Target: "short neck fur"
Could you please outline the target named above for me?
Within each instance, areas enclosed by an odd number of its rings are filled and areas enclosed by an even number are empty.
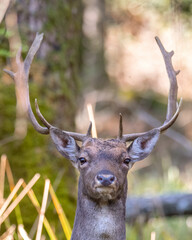
[[[100,200],[96,200],[92,199],[83,192],[83,185],[80,177],[79,182],[77,207],[74,226],[72,235],[71,240],[108,240],[106,239],[113,240],[125,240],[126,236],[125,235],[125,205],[127,190],[127,181],[125,185],[124,183],[124,188],[119,198],[112,201],[106,202],[101,202]]]

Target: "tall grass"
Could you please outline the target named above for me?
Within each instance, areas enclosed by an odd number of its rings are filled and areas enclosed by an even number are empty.
[[[28,234],[25,229],[20,209],[20,205],[22,205],[22,201],[25,196],[28,195],[29,199],[36,210],[38,215],[38,223],[35,230],[36,231],[36,235],[35,239],[38,240],[44,239],[42,237],[42,230],[44,226],[48,236],[52,240],[57,240],[57,235],[54,231],[53,227],[49,223],[48,219],[46,217],[46,210],[48,199],[49,194],[50,194],[56,211],[60,220],[63,231],[63,235],[65,239],[70,240],[71,234],[71,228],[59,201],[49,179],[45,179],[45,185],[41,207],[34,192],[32,189],[33,187],[39,179],[43,180],[37,172],[27,185],[22,178],[14,185],[13,175],[7,157],[4,155],[2,155],[0,165],[0,211],[0,229],[4,229],[4,232],[0,235],[0,240],[11,239],[21,239],[28,240],[32,239]],[[4,197],[4,189],[5,179],[6,175],[8,180],[10,190],[10,194],[6,197]],[[16,222],[12,223],[9,217],[15,211],[16,218]],[[20,189],[20,193],[18,193]]]

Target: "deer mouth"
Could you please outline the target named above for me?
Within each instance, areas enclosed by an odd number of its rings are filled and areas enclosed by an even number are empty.
[[[97,199],[100,199],[106,201],[111,200],[116,198],[119,187],[119,184],[117,178],[113,173],[108,170],[101,170],[101,171],[97,173],[92,184],[92,190]]]
[[[116,190],[115,186],[96,186],[95,189],[98,195],[98,198],[103,199],[101,200],[106,201],[111,200],[116,198]]]
[[[97,191],[104,192],[111,192],[115,190],[114,186],[97,186],[95,187]]]
[[[116,194],[116,188],[113,184],[113,186],[106,186],[98,185],[100,186],[95,186],[96,193],[97,192],[100,196],[101,197],[107,197],[107,199],[113,199]]]

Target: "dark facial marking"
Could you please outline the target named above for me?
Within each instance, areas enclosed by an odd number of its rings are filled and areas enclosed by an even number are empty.
[[[146,140],[144,141],[142,141],[141,144],[141,148],[144,149],[145,149],[148,141]]]

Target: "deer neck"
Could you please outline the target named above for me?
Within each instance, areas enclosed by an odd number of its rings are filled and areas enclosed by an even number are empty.
[[[106,239],[115,240],[125,240],[125,204],[127,192],[127,182],[119,198],[113,201],[103,202],[99,200],[92,199],[83,192],[83,186],[81,179],[79,180],[78,197],[77,206],[75,219],[73,231],[72,235],[71,240],[108,240]]]

